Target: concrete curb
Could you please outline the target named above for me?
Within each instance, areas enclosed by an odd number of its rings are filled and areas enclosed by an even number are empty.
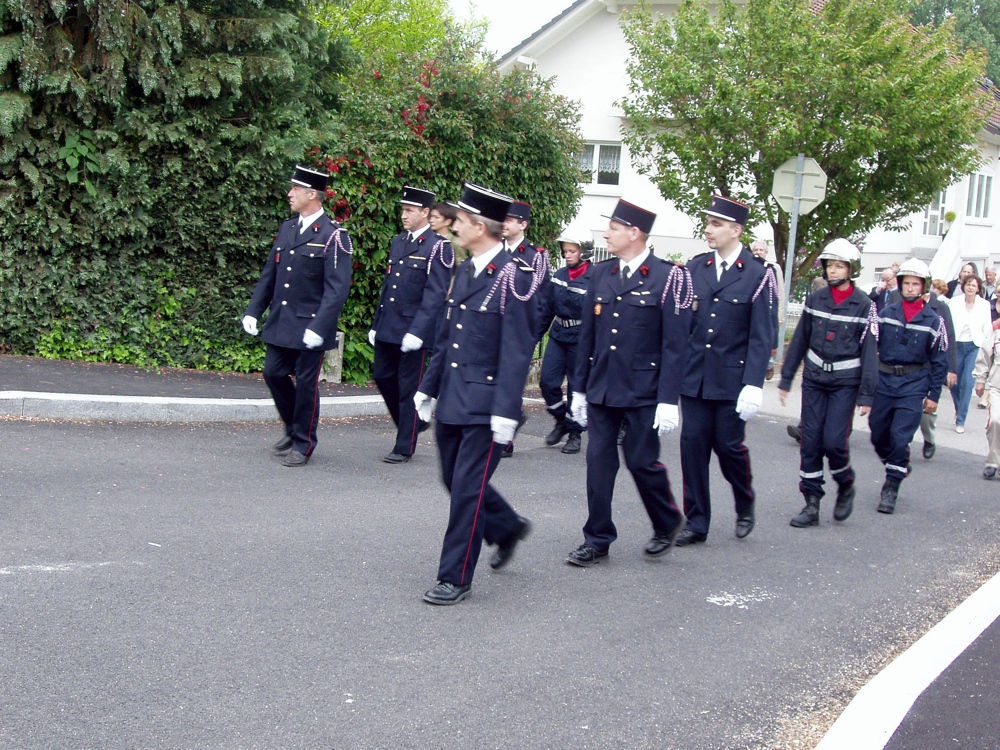
[[[0,391],[0,415],[9,417],[134,422],[208,422],[231,421],[272,421],[278,418],[272,399],[228,399],[118,396],[83,394],[64,394],[22,391]],[[321,418],[339,418],[384,415],[387,411],[381,396],[330,397],[321,399]]]

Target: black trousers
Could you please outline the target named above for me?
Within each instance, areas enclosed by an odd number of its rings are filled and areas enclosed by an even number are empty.
[[[736,401],[681,397],[682,428],[680,441],[684,505],[688,529],[698,533],[708,534],[711,518],[711,501],[709,481],[709,467],[712,451],[717,455],[723,476],[732,487],[737,515],[752,511],[755,498],[748,450],[744,443],[746,423],[741,419],[735,409]]]
[[[403,353],[399,345],[376,340],[374,350],[373,377],[393,420],[397,427],[397,434],[393,452],[402,455],[412,455],[415,451],[418,433],[418,420],[413,400],[425,373],[427,357],[427,348]]]
[[[802,385],[800,469],[799,489],[802,494],[823,498],[824,471],[823,456],[827,458],[831,475],[838,485],[852,485],[856,476],[850,465],[849,442],[853,424],[853,415],[859,392],[859,386],[844,386],[836,387],[824,386],[804,378]]]
[[[449,523],[445,534],[437,577],[439,581],[462,585],[471,584],[484,538],[488,543],[496,544],[509,542],[520,529],[519,516],[489,482],[500,461],[503,446],[494,443],[489,425],[453,425],[436,422],[436,435],[441,463],[442,479],[451,496]]]
[[[601,551],[606,551],[618,535],[612,519],[611,506],[616,477],[620,466],[617,441],[620,426],[624,420],[627,427],[622,446],[626,466],[632,475],[641,499],[652,524],[654,535],[667,535],[683,520],[671,491],[667,469],[659,460],[660,444],[658,433],[652,427],[656,409],[655,405],[632,408],[620,408],[588,403],[587,485],[588,518],[583,530],[586,543]]]
[[[318,392],[318,381],[325,352],[318,350],[305,350],[293,349],[267,344],[263,374],[281,418],[285,425],[286,433],[292,440],[292,449],[308,456],[312,454],[317,442],[317,427],[320,414],[320,404]]]

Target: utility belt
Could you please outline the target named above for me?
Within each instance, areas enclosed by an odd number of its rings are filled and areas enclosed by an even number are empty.
[[[811,349],[807,351],[806,357],[809,361],[818,366],[825,372],[833,372],[860,368],[862,364],[861,358],[856,358],[834,362],[829,362],[824,360]]]
[[[576,319],[568,319],[562,318],[558,316],[554,316],[554,320],[559,323],[562,327],[569,328],[575,327],[581,325],[582,320]]]
[[[880,372],[900,376],[916,372],[928,367],[928,363],[913,364],[905,365],[891,365],[879,362],[879,368]]]

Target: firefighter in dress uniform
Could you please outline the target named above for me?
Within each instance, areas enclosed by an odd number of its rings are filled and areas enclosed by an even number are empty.
[[[901,299],[884,307],[879,316],[879,381],[869,418],[872,445],[885,466],[886,479],[882,487],[878,512],[888,514],[894,513],[901,481],[909,474],[910,443],[920,425],[922,413],[935,413],[947,372],[949,342],[944,321],[926,302],[923,296],[930,288],[931,276],[927,265],[918,259],[910,258],[901,265],[897,273]]]
[[[646,245],[656,215],[621,199],[611,216],[605,237],[609,253],[617,257],[596,265],[584,304],[575,380],[584,390],[572,393],[572,418],[589,430],[587,457],[588,518],[583,529],[584,543],[567,555],[568,564],[587,568],[605,558],[618,533],[612,519],[611,506],[619,462],[617,438],[621,423],[628,425],[621,450],[652,525],[652,536],[643,550],[648,557],[658,557],[668,552],[686,521],[671,492],[667,468],[659,459],[660,437],[678,426],[678,397],[687,353],[687,334],[690,327],[692,288],[686,268],[654,256]]]
[[[695,288],[689,354],[681,392],[682,431],[680,441],[686,527],[675,542],[678,547],[701,543],[707,540],[711,518],[709,467],[712,451],[717,454],[723,475],[733,489],[736,513],[736,538],[745,538],[752,530],[755,522],[753,489],[748,448],[744,444],[746,423],[762,406],[764,380],[773,341],[773,308],[778,295],[775,276],[741,245],[741,238],[750,208],[739,202],[716,194],[706,212],[705,238],[712,251],[693,257],[687,264]]]
[[[502,233],[504,249],[509,253],[517,257],[521,262],[532,266],[536,276],[542,279],[539,288],[534,296],[536,328],[533,333],[536,346],[542,339],[550,321],[544,319],[545,311],[548,305],[551,292],[550,280],[551,266],[547,251],[530,243],[525,236],[531,217],[531,205],[525,202],[513,200],[503,221]],[[511,457],[514,451],[514,442],[511,441],[503,453],[503,457]],[[517,429],[521,428],[527,420],[527,415],[522,411]]]
[[[395,236],[390,243],[389,256],[374,320],[368,335],[374,350],[373,377],[397,429],[393,450],[382,459],[387,463],[398,464],[410,461],[416,448],[418,433],[430,426],[416,417],[413,399],[426,369],[427,357],[432,349],[435,329],[451,278],[454,255],[450,243],[430,228],[429,214],[436,195],[426,190],[405,185],[401,199],[401,221],[405,231]]]
[[[320,411],[318,384],[325,350],[337,347],[337,321],[349,292],[352,268],[352,246],[347,231],[324,213],[322,206],[328,179],[328,174],[296,166],[288,195],[291,211],[299,215],[285,221],[280,228],[242,321],[244,330],[251,335],[258,335],[257,321],[269,307],[270,313],[261,335],[267,345],[263,374],[285,428],[285,435],[273,446],[276,453],[287,453],[282,464],[289,467],[305,466],[315,449]]]
[[[436,585],[423,594],[426,602],[439,605],[454,605],[468,596],[483,541],[497,546],[489,562],[497,570],[509,562],[518,542],[527,536],[531,527],[489,483],[506,445],[512,442],[522,410],[522,395],[535,343],[537,306],[533,297],[543,280],[518,257],[504,252],[500,230],[511,199],[481,186],[466,183],[452,229],[457,239],[472,255],[459,268],[447,298],[430,365],[414,401],[421,418],[430,420],[432,399],[436,398],[436,432],[443,482],[451,497],[448,527],[444,538]]]
[[[568,379],[567,388],[569,393],[586,390],[574,382],[576,358],[584,300],[593,273],[590,260],[593,249],[593,241],[583,239],[586,233],[568,228],[558,239],[566,265],[553,273],[543,321],[551,321],[548,342],[541,367],[540,388],[547,409],[555,420],[555,425],[544,440],[549,447],[558,444],[565,435],[569,436],[561,453],[576,454],[581,450],[581,434],[583,429],[568,413],[568,405],[562,389],[563,381]]]
[[[839,238],[828,244],[819,257],[828,286],[811,293],[806,299],[802,315],[785,356],[778,388],[780,401],[784,406],[795,373],[804,360],[801,413],[800,481],[799,488],[805,499],[805,508],[789,522],[791,526],[800,528],[818,525],[824,480],[823,457],[827,458],[831,475],[838,487],[833,517],[838,522],[850,517],[856,492],[854,471],[850,463],[849,443],[855,406],[863,417],[868,413],[878,384],[878,314],[870,297],[853,284],[861,275],[861,254],[849,240]]]

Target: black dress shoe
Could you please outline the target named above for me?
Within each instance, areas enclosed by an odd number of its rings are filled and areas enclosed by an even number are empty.
[[[418,434],[423,432],[429,429],[431,425],[431,422],[418,419],[418,428],[417,430]]]
[[[297,451],[291,450],[282,462],[285,467],[300,467],[305,465],[309,462],[309,457]]]
[[[993,466],[986,466],[983,471],[983,478],[989,480],[996,476],[997,472],[997,468]]]
[[[755,522],[753,510],[743,514],[737,514],[737,518],[735,532],[736,538],[742,539],[748,536],[754,528]]]
[[[566,559],[567,563],[580,567],[588,567],[597,563],[608,556],[608,551],[600,551],[587,544],[582,544],[568,555]]]
[[[833,516],[835,521],[844,521],[851,515],[853,508],[853,501],[856,495],[856,489],[853,483],[849,485],[841,485],[838,490]]]
[[[659,557],[667,553],[674,544],[677,538],[682,532],[686,521],[682,516],[682,520],[677,525],[673,531],[667,534],[654,535],[644,547],[644,553],[650,557]]]
[[[686,528],[680,532],[674,542],[674,546],[681,547],[692,545],[698,543],[704,543],[707,539],[707,534],[696,532]]]
[[[471,589],[471,584],[463,585],[458,585],[447,582],[440,582],[424,593],[423,600],[431,604],[440,605],[451,605],[456,604],[467,597]]]
[[[384,463],[397,464],[405,463],[411,460],[412,456],[410,455],[400,454],[393,452],[383,458]]]
[[[787,434],[799,443],[802,441],[801,432],[797,425],[787,425],[786,430]]]
[[[512,440],[511,442],[506,445],[501,455],[502,458],[506,458],[512,456],[514,452],[514,444]]]
[[[923,445],[922,452],[924,459],[931,459],[935,455],[936,449],[936,443],[929,443],[925,441]]]
[[[526,538],[531,533],[532,525],[528,519],[520,517],[520,528],[507,543],[498,545],[492,555],[489,563],[492,569],[499,570],[510,562],[518,542]]]
[[[288,451],[292,446],[292,440],[290,436],[285,436],[275,443],[272,448],[275,453],[282,453]]]

